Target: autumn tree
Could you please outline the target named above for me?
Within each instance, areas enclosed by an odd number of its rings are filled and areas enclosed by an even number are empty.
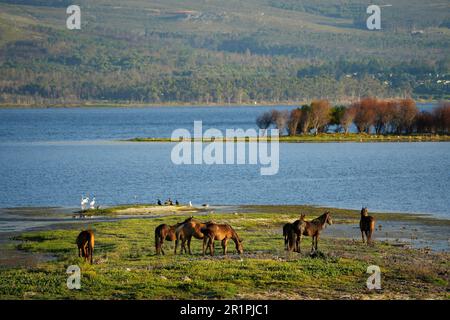
[[[301,118],[301,116],[302,112],[300,108],[295,108],[297,109],[294,109],[290,112],[287,126],[288,130],[288,134],[291,136],[295,136],[298,130],[299,125]]]
[[[390,109],[390,105],[387,101],[383,100],[377,100],[375,105],[374,108],[375,115],[374,120],[374,125],[375,133],[378,134],[386,133],[388,130],[389,123],[392,121],[393,115],[392,111]]]
[[[311,128],[311,106],[309,105],[303,105],[301,108],[300,127],[300,132],[301,130],[302,134],[308,134]]]
[[[397,129],[398,133],[404,133],[408,134],[411,133],[415,118],[418,112],[415,102],[411,99],[403,99],[399,101],[398,108],[398,119],[399,125]]]
[[[374,123],[375,119],[375,115],[374,106],[376,103],[376,99],[370,98],[365,98],[360,101],[352,105],[356,109],[356,114],[354,120],[355,125],[360,133],[364,132],[369,133],[371,127]]]
[[[326,100],[316,100],[311,103],[311,109],[310,113],[311,123],[312,128],[316,134],[323,131],[330,121],[331,109],[330,103]]]
[[[340,124],[343,129],[345,134],[348,134],[350,126],[351,126],[353,122],[356,115],[357,109],[355,106],[351,106],[347,108],[346,109],[340,120]]]

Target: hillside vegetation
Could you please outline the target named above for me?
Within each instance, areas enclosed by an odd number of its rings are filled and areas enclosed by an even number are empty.
[[[272,0],[221,1],[217,0],[95,1],[80,0],[82,30],[66,30],[66,7],[72,2],[65,0],[0,0],[0,104],[7,105],[72,104],[113,102],[118,103],[255,103],[292,103],[321,98],[337,101],[351,101],[362,96],[395,97],[410,96],[423,99],[447,99],[450,95],[450,59],[447,53],[450,45],[449,4],[446,0],[419,1],[395,0],[385,3],[393,6],[382,7],[382,31],[369,31],[365,27],[367,1],[325,0],[314,1]]]

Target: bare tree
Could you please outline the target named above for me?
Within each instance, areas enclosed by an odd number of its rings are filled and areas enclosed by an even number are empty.
[[[288,134],[291,136],[295,136],[297,132],[301,118],[302,113],[301,109],[297,108],[290,112],[287,128],[288,128]]]
[[[331,108],[330,103],[326,100],[316,100],[311,103],[311,125],[314,130],[315,134],[317,134],[329,123],[331,115]]]
[[[413,127],[415,117],[417,116],[418,110],[415,103],[412,99],[404,99],[399,101],[399,105],[400,125],[400,133],[407,133],[407,134],[412,132],[412,125]]]
[[[274,109],[271,114],[272,118],[272,122],[279,131],[280,135],[281,135],[286,128],[288,120],[289,114],[287,110],[281,111],[276,110]]]
[[[376,99],[370,98],[365,98],[358,102],[353,105],[356,109],[356,114],[354,120],[354,122],[359,132],[364,132],[369,133],[371,127],[375,121],[375,116],[374,105],[376,105]]]
[[[303,105],[301,109],[300,128],[302,134],[307,134],[309,131],[311,127],[311,106],[309,105]]]
[[[344,134],[348,134],[349,130],[350,127],[353,122],[356,115],[357,110],[356,109],[354,106],[349,106],[345,111],[341,119],[340,120],[340,124],[344,130]]]

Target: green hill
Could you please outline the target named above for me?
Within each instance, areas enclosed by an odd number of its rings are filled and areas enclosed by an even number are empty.
[[[450,58],[448,54],[450,43],[450,5],[448,0],[434,0],[427,2],[416,0],[381,1],[382,9],[382,31],[370,31],[365,28],[367,0],[323,0],[246,0],[150,1],[140,0],[80,1],[82,30],[66,30],[66,7],[72,2],[67,0],[0,0],[0,103],[4,105],[76,104],[93,103],[246,103],[292,103],[320,98],[343,102],[365,95],[390,96],[411,96],[424,99],[447,99],[450,95]]]

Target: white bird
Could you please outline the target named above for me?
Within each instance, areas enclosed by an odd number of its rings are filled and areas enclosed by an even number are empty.
[[[96,204],[95,195],[90,203],[90,209],[95,209],[95,202]]]
[[[86,210],[86,207],[89,201],[89,197],[84,198],[82,194],[81,199],[81,209],[82,211]]]

